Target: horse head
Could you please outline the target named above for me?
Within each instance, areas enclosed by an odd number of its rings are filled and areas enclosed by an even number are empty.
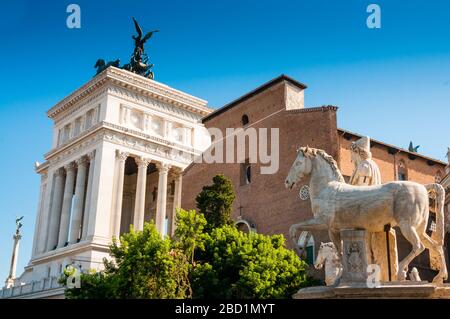
[[[297,150],[297,157],[292,165],[287,177],[285,183],[286,188],[292,189],[295,184],[303,178],[311,173],[312,169],[312,165],[310,148],[308,147],[302,147]]]
[[[99,59],[96,61],[96,65],[95,63],[94,68],[103,67],[105,66],[105,61],[103,59]]]
[[[319,249],[314,266],[317,269],[321,269],[325,263],[327,259],[332,258],[336,251],[335,245],[331,242],[325,243],[322,242]]]

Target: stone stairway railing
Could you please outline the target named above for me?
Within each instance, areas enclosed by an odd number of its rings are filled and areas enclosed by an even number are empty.
[[[8,288],[3,288],[0,292],[0,299],[13,298],[30,294],[42,292],[64,287],[58,283],[58,277],[48,277],[39,281],[35,281],[31,283],[15,286]]]

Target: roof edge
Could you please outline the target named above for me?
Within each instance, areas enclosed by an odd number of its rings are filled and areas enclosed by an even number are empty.
[[[264,91],[272,86],[281,82],[286,81],[301,89],[306,89],[307,87],[306,85],[282,73],[281,75],[261,85],[247,93],[209,114],[202,119],[202,123],[206,122],[237,105]]]
[[[371,142],[382,145],[387,147],[396,149],[399,151],[415,156],[420,157],[426,160],[432,161],[445,166],[449,164],[444,162],[443,161],[426,156],[419,153],[411,152],[410,151],[400,147],[390,144],[371,138],[370,137]],[[339,128],[337,130],[342,132],[348,134],[352,135],[356,137],[361,137],[365,136],[345,129]]]

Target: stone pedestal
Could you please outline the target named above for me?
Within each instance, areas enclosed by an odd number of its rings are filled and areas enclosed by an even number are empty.
[[[395,230],[392,227],[389,232],[378,232],[370,234],[370,248],[368,251],[371,253],[369,257],[369,262],[373,264],[377,264],[380,268],[380,281],[382,282],[393,281],[397,280],[398,264],[398,258],[396,236]],[[390,265],[390,272],[391,276],[389,276],[389,263]],[[388,248],[388,242],[389,240],[389,251]],[[388,251],[389,253],[389,260],[388,257]]]
[[[325,286],[319,287],[310,287],[301,289],[291,297],[294,299],[450,299],[450,284],[436,285],[425,282],[417,282],[403,281],[401,282],[396,282],[384,283],[380,286],[375,288],[370,288],[363,284],[343,285],[336,287],[329,287]]]
[[[6,289],[13,287],[14,285],[14,279],[8,278],[5,282],[5,288],[8,288]]]
[[[370,262],[367,249],[370,238],[369,233],[364,230],[342,230],[340,234],[343,245],[343,253],[342,258],[343,272],[341,280],[341,283],[348,284],[356,284],[360,283],[365,284],[367,283],[367,267]]]

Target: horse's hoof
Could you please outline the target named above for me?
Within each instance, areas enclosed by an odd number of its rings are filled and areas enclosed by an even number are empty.
[[[406,281],[406,273],[404,272],[399,272],[397,276],[397,280],[400,281]]]

